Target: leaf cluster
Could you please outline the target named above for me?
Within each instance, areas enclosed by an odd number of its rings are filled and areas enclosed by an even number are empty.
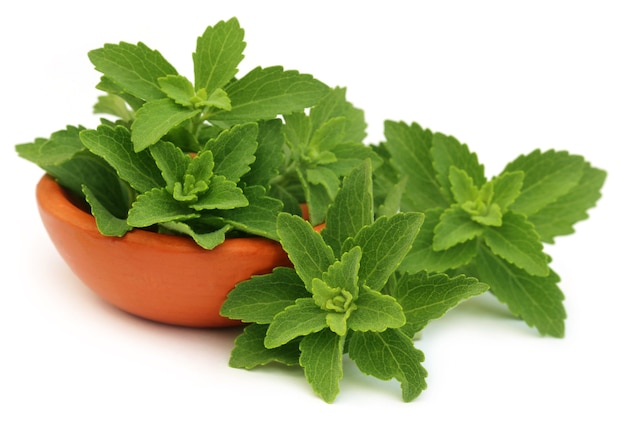
[[[385,380],[394,378],[401,383],[403,400],[410,401],[417,397],[426,386],[422,352],[414,347],[412,338],[431,320],[439,317],[462,300],[486,291],[488,287],[475,279],[460,275],[451,278],[444,274],[397,274],[397,269],[410,249],[423,222],[423,214],[414,212],[375,217],[374,211],[371,164],[369,158],[345,178],[328,213],[325,228],[318,232],[302,218],[285,213],[279,214],[277,228],[281,243],[294,265],[293,269],[279,267],[270,274],[254,277],[238,285],[230,293],[221,310],[222,315],[250,323],[236,342],[230,361],[231,366],[249,368],[273,362],[302,366],[312,389],[328,402],[333,401],[339,392],[344,352],[353,360],[363,373]]]
[[[89,52],[88,57],[101,75],[97,88],[105,92],[94,106],[94,112],[111,116],[113,120],[102,118],[98,128],[69,127],[44,138],[16,146],[19,155],[37,164],[66,188],[83,197],[88,204],[101,232],[106,235],[121,236],[133,228],[145,228],[161,232],[190,235],[202,248],[210,249],[223,242],[226,236],[249,234],[276,239],[276,217],[281,210],[300,214],[300,204],[307,203],[314,222],[322,222],[328,205],[336,194],[340,180],[357,162],[378,157],[363,141],[366,127],[362,112],[345,99],[345,89],[329,87],[311,76],[277,66],[255,68],[243,76],[238,76],[238,68],[244,56],[244,32],[235,18],[209,26],[197,40],[193,61],[194,79],[183,76],[158,52],[141,43],[108,44]]]
[[[461,272],[478,278],[489,285],[492,293],[509,307],[510,311],[543,334],[559,337],[564,335],[565,310],[562,302],[564,297],[558,286],[559,277],[550,267],[550,257],[545,253],[544,244],[554,242],[555,237],[573,233],[575,223],[587,217],[587,212],[597,201],[606,176],[605,172],[592,166],[580,156],[561,151],[536,151],[513,159],[495,178],[487,179],[476,154],[452,136],[432,132],[415,124],[387,121],[385,125],[385,141],[376,149],[385,161],[386,175],[378,183],[379,192],[394,192],[398,208],[405,212],[415,211],[424,212],[426,217],[419,236],[401,266],[403,272]]]

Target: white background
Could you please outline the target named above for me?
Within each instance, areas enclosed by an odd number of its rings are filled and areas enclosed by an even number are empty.
[[[427,2],[415,1],[227,1],[123,2],[20,1],[2,8],[0,66],[2,233],[0,313],[0,426],[185,426],[273,422],[277,425],[400,422],[424,426],[569,425],[623,426],[625,389],[624,308],[626,293],[624,275],[624,155],[626,107],[626,14],[620,1]],[[100,301],[72,275],[53,248],[38,218],[33,189],[42,172],[15,155],[13,146],[72,124],[95,125],[98,119],[91,114],[98,77],[85,53],[106,43],[142,41],[161,52],[183,74],[192,77],[191,55],[197,38],[207,26],[237,15],[248,43],[242,73],[258,65],[279,65],[309,73],[332,86],[348,86],[348,98],[367,113],[370,143],[382,140],[384,119],[411,121],[455,136],[475,150],[491,175],[498,173],[508,161],[535,148],[567,150],[581,155],[610,173],[600,202],[574,235],[561,238],[546,250],[554,257],[553,268],[561,275],[568,317],[565,339],[540,337],[487,295],[468,301],[428,327],[416,345],[425,352],[429,387],[414,403],[402,403],[398,382],[384,382],[361,375],[348,361],[339,397],[331,406],[314,395],[300,370],[268,367],[246,372],[226,366],[237,330],[195,330],[155,324],[127,315]]]

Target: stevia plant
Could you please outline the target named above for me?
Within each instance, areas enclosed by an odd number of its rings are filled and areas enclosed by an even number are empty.
[[[423,353],[415,347],[413,337],[460,302],[489,290],[527,323],[545,335],[563,337],[565,313],[558,277],[543,246],[571,232],[598,200],[607,173],[590,165],[583,157],[560,151],[535,151],[512,160],[498,176],[488,179],[476,154],[453,137],[421,128],[417,123],[385,122],[385,141],[375,146],[366,144],[364,112],[347,101],[345,88],[332,88],[308,75],[278,66],[256,67],[241,77],[238,70],[245,46],[243,30],[235,18],[208,27],[195,44],[192,79],[183,76],[158,52],[141,43],[108,44],[87,54],[101,77],[97,87],[105,93],[94,106],[94,113],[106,115],[94,129],[70,125],[46,138],[15,146],[20,156],[35,163],[86,203],[103,235],[122,236],[133,228],[187,235],[205,249],[213,249],[228,237],[256,235],[280,241],[294,268],[279,267],[272,272],[240,283],[229,295],[221,314],[247,323],[232,352],[230,366],[249,369],[274,362],[301,366],[314,391],[329,403],[337,397],[344,364],[349,358],[364,373],[383,380],[398,379],[405,402],[415,399],[426,387]],[[310,220],[301,219],[300,204],[307,204]]]
[[[276,226],[281,242],[295,268],[278,267],[271,274],[254,277],[237,285],[230,293],[221,310],[222,315],[249,323],[237,339],[230,360],[230,366],[249,369],[272,362],[301,366],[314,391],[329,403],[339,394],[339,384],[343,374],[343,356],[345,352],[363,373],[385,380],[395,378],[401,383],[403,401],[413,401],[426,387],[423,353],[414,346],[413,337],[431,320],[439,317],[463,300],[486,291],[488,287],[474,278],[459,275],[452,277],[442,274],[401,274],[396,270],[410,249],[423,222],[423,214],[414,212],[375,217],[370,160],[366,161],[347,176],[328,212],[325,227],[320,233],[300,217],[281,212]]]
[[[331,88],[309,75],[277,66],[257,67],[241,77],[237,75],[245,46],[244,32],[235,18],[209,26],[198,39],[193,56],[193,80],[183,76],[158,52],[141,43],[108,44],[89,52],[88,58],[102,75],[96,88],[105,92],[94,106],[94,113],[112,116],[114,120],[103,118],[96,129],[73,126],[16,147],[18,155],[37,164],[66,188],[83,198],[88,203],[101,233],[120,237],[133,228],[151,229],[160,232],[190,235],[202,248],[212,249],[228,237],[246,234],[276,239],[276,217],[281,210],[299,214],[301,202],[309,205],[313,221],[322,222],[328,205],[337,191],[338,183],[358,161],[378,157],[363,142],[365,127],[363,113],[346,100],[344,88]]]
[[[420,233],[400,268],[404,272],[461,272],[478,278],[490,286],[490,291],[516,315],[544,335],[564,336],[566,312],[563,303],[564,296],[558,285],[559,277],[550,267],[550,258],[544,251],[544,243],[554,243],[554,237],[574,233],[574,224],[588,217],[587,211],[597,203],[607,172],[593,167],[581,156],[553,150],[544,151],[536,150],[513,160],[495,177],[487,179],[477,155],[454,137],[424,129],[417,124],[387,121],[385,125],[385,141],[375,149],[385,160],[384,173],[377,174],[379,191],[393,193],[401,210],[425,212],[426,217]]]

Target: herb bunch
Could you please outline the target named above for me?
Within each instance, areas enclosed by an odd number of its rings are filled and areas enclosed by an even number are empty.
[[[444,274],[398,274],[396,270],[408,252],[420,229],[425,215],[418,213],[397,213],[391,216],[374,216],[371,162],[367,160],[348,175],[329,210],[325,226],[320,233],[300,217],[281,212],[278,218],[277,228],[281,243],[293,263],[294,269],[279,267],[270,274],[254,277],[237,285],[229,294],[221,312],[224,316],[250,323],[236,342],[230,361],[231,366],[248,369],[272,362],[302,366],[312,389],[328,402],[332,402],[339,392],[339,383],[343,373],[343,356],[346,352],[362,372],[384,380],[395,378],[401,383],[403,401],[414,400],[426,386],[422,352],[415,348],[412,338],[431,320],[439,317],[462,300],[486,291],[488,287],[476,279],[460,275],[451,278]]]
[[[544,243],[554,243],[554,237],[574,233],[574,224],[588,217],[587,211],[595,205],[606,177],[606,172],[591,166],[583,157],[562,151],[536,151],[518,157],[509,163],[500,174],[488,180],[476,153],[453,137],[425,129],[416,124],[388,121],[385,125],[385,141],[376,148],[385,161],[386,173],[377,175],[379,192],[393,193],[401,211],[423,211],[426,216],[422,229],[411,250],[400,267],[401,272],[451,272],[468,274],[488,284],[491,292],[517,316],[544,335],[563,337],[565,330],[564,296],[558,285],[559,277],[550,267],[550,256],[544,252]]]

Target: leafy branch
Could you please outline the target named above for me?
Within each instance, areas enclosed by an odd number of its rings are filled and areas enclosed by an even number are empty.
[[[593,167],[580,156],[561,151],[534,151],[528,155],[523,155],[510,162],[500,174],[488,180],[476,154],[453,137],[423,129],[419,125],[388,121],[385,125],[385,140],[377,150],[386,163],[387,172],[377,185],[380,192],[393,190],[393,185],[405,177],[398,203],[401,210],[425,212],[426,218],[419,236],[399,269],[406,272],[450,272],[470,274],[489,284],[491,292],[517,315],[542,334],[560,337],[564,335],[565,310],[562,301],[564,297],[558,286],[559,277],[549,266],[550,258],[544,251],[544,243],[553,243],[556,236],[572,233],[574,224],[587,217],[587,210],[593,207],[599,198],[606,172]]]
[[[236,342],[230,361],[231,366],[249,369],[272,362],[301,366],[314,391],[329,403],[339,394],[339,382],[343,375],[343,354],[347,353],[363,373],[385,380],[396,378],[402,384],[402,397],[406,402],[415,399],[426,386],[422,352],[414,347],[412,338],[431,320],[439,317],[462,300],[484,292],[488,287],[476,279],[463,276],[451,278],[444,274],[399,274],[396,269],[410,249],[423,222],[423,213],[397,213],[391,216],[374,217],[371,163],[369,159],[346,176],[329,211],[325,227],[320,233],[300,217],[281,212],[276,228],[282,245],[294,265],[294,269],[279,267],[269,275],[257,276],[239,284],[230,293],[221,310],[222,315],[250,323]]]

